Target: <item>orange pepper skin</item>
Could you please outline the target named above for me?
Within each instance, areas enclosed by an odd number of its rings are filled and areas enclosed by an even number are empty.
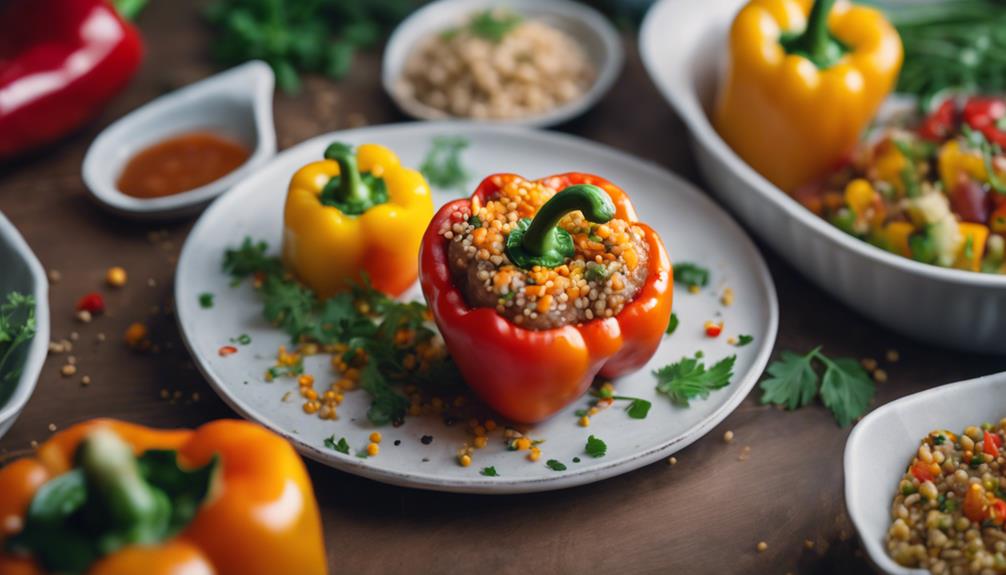
[[[807,24],[812,0],[750,0],[735,17],[729,35],[729,61],[726,76],[720,87],[713,119],[716,130],[741,158],[767,179],[786,192],[792,192],[837,167],[854,147],[863,129],[867,126],[894,85],[903,57],[901,41],[895,29],[878,10],[845,2],[837,2],[828,16],[828,28],[833,36],[850,49],[835,65],[822,70],[805,57],[787,53],[780,41],[784,33],[803,31]]]
[[[207,499],[189,525],[174,538],[156,546],[130,546],[106,556],[91,566],[87,575],[274,575],[278,573],[326,575],[327,567],[320,520],[309,477],[300,458],[286,441],[256,424],[234,420],[214,421],[193,430],[157,430],[116,420],[96,419],[67,428],[40,446],[36,458],[18,461],[0,470],[0,519],[4,526],[18,524],[17,529],[0,531],[0,541],[19,530],[33,493],[47,480],[71,469],[77,445],[91,431],[99,427],[110,428],[139,454],[150,449],[177,450],[180,465],[195,467],[206,465],[216,454],[220,459],[219,473]],[[33,562],[0,553],[0,574],[10,565],[20,567]],[[20,574],[42,573],[33,563],[35,570],[11,571]]]
[[[521,328],[498,314],[494,308],[471,308],[453,281],[448,259],[448,241],[439,232],[449,222],[470,217],[471,201],[463,199],[448,203],[436,214],[425,234],[420,255],[420,282],[434,318],[452,356],[468,385],[494,410],[515,422],[532,423],[546,419],[580,397],[589,387],[596,376],[617,377],[641,368],[655,352],[664,334],[671,313],[673,294],[672,269],[668,254],[656,232],[638,221],[635,211],[626,194],[618,187],[599,177],[580,173],[568,173],[539,180],[547,186],[558,190],[574,184],[593,184],[606,190],[615,205],[616,217],[634,222],[642,229],[649,248],[648,273],[645,283],[635,299],[616,316],[547,330],[532,330]],[[496,195],[506,180],[518,177],[512,174],[495,174],[484,179],[472,197],[484,203]]]

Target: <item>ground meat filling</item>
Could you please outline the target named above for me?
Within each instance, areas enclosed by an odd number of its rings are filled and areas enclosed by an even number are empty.
[[[474,199],[469,220],[446,225],[440,232],[450,243],[448,254],[455,282],[471,307],[490,307],[515,324],[534,330],[548,329],[617,315],[637,295],[647,277],[648,247],[642,229],[618,218],[603,224],[588,223],[579,211],[569,213],[560,220],[559,226],[569,232],[574,240],[575,254],[562,265],[552,268],[536,267],[526,270],[513,265],[507,257],[504,248],[507,236],[520,219],[534,217],[540,207],[560,189],[542,183],[529,181],[515,176],[498,176],[501,189],[497,196],[483,205]]]

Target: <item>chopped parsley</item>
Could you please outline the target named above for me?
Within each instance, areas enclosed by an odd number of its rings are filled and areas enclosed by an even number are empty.
[[[594,262],[587,262],[584,276],[588,281],[595,282],[599,282],[605,280],[608,276],[608,270],[605,265]]]
[[[466,222],[476,228],[480,228],[482,225],[482,220],[476,215],[471,215]]]
[[[239,337],[229,339],[233,343],[238,343],[241,345],[247,345],[252,342],[252,338],[248,334],[244,333],[237,336]]]
[[[585,446],[585,452],[592,457],[597,458],[602,457],[606,454],[607,448],[606,443],[602,440],[593,435],[590,435]]]
[[[337,441],[336,442],[334,434],[324,440],[324,445],[328,448],[343,454],[348,455],[350,451],[350,447],[344,436]]]
[[[374,289],[367,278],[347,291],[323,300],[287,274],[278,257],[267,255],[269,245],[246,238],[239,248],[227,250],[224,256],[224,268],[237,282],[254,275],[256,288],[263,302],[263,315],[268,321],[286,332],[294,343],[312,342],[322,345],[343,344],[348,348],[345,359],[349,364],[361,349],[367,354],[368,362],[361,371],[360,386],[371,395],[372,403],[367,415],[372,423],[379,425],[402,421],[410,402],[394,386],[407,378],[412,383],[434,389],[438,393],[448,393],[462,384],[460,374],[449,356],[432,362],[427,369],[411,371],[404,368],[405,357],[414,351],[414,345],[432,340],[437,334],[427,322],[428,307],[418,302],[399,302]],[[303,374],[303,365],[299,362],[293,365],[276,366],[267,372],[267,379]],[[404,330],[414,334],[412,344],[404,346],[396,342],[395,334]]]
[[[637,397],[623,396],[615,395],[613,391],[609,388],[603,388],[590,392],[593,396],[600,399],[625,400],[630,402],[626,409],[629,416],[634,419],[645,419],[652,405],[650,401]],[[582,417],[589,414],[589,410],[577,410],[575,413],[577,417]],[[596,405],[597,401],[593,401],[591,406]]]
[[[750,335],[744,334],[740,334],[737,339],[736,347],[743,347],[753,342],[754,341],[754,337]]]
[[[201,308],[206,309],[213,308],[214,304],[214,294],[209,292],[202,292],[198,297],[199,304]]]
[[[480,475],[488,477],[498,477],[499,475],[494,466],[484,467],[480,472]]]
[[[0,408],[13,391],[14,384],[20,377],[23,367],[16,364],[17,350],[31,341],[36,332],[35,303],[34,296],[17,292],[11,292],[6,295],[6,300],[0,304]]]
[[[760,386],[763,391],[761,402],[765,404],[774,404],[784,406],[790,410],[809,405],[817,395],[832,413],[840,426],[845,427],[865,413],[875,393],[875,385],[869,374],[857,360],[850,358],[829,358],[823,354],[819,346],[802,356],[789,351],[783,351],[780,359],[770,364],[767,370],[769,377],[762,381]],[[819,379],[815,361],[825,367],[823,380]]]
[[[547,467],[554,471],[565,471],[568,467],[560,461],[553,459],[549,459],[546,463]]]
[[[690,287],[706,287],[709,282],[710,274],[709,270],[694,263],[688,262],[680,262],[673,266],[674,282]]]
[[[670,335],[675,332],[679,325],[679,319],[676,313],[672,312],[665,333],[666,335]]]
[[[668,365],[653,372],[658,382],[656,388],[658,392],[667,395],[671,400],[675,404],[687,407],[690,401],[697,398],[707,399],[710,392],[728,386],[733,375],[733,367],[737,356],[732,355],[721,360],[708,369],[697,354],[695,358],[685,357],[679,361]]]
[[[429,150],[420,166],[420,170],[430,184],[435,187],[446,190],[464,191],[470,176],[469,171],[464,167],[461,156],[463,152],[469,145],[469,141],[463,136],[434,136]],[[479,224],[473,222],[469,218],[469,223],[476,227],[480,227],[481,223],[477,217],[472,216]]]
[[[467,26],[469,32],[473,35],[492,42],[499,42],[510,32],[522,22],[521,16],[510,11],[489,9],[479,12],[472,17]]]

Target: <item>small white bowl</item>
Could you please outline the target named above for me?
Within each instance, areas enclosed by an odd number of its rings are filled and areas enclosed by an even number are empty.
[[[698,2],[663,0],[652,6],[643,23],[639,40],[641,56],[651,78],[688,127],[700,169],[716,194],[746,223],[747,227],[820,287],[869,318],[911,338],[972,352],[1006,354],[1006,322],[1001,319],[1006,310],[1006,275],[983,274],[923,264],[883,250],[847,234],[805,208],[750,167],[720,137],[708,119],[726,52],[727,31],[733,18],[746,0],[705,0]]]
[[[463,25],[474,12],[495,8],[505,8],[525,17],[537,19],[569,34],[580,43],[595,68],[596,76],[590,88],[578,98],[542,114],[515,119],[491,119],[459,118],[473,121],[539,127],[553,126],[579,116],[593,106],[609,90],[620,73],[624,60],[624,53],[619,34],[607,19],[595,10],[582,4],[566,0],[439,0],[419,9],[397,27],[389,39],[384,52],[382,68],[382,83],[385,90],[403,112],[415,118],[426,120],[441,120],[455,118],[445,112],[428,106],[402,93],[399,87],[406,61],[419,43],[434,35],[456,26]]]
[[[21,373],[9,395],[0,385],[0,436],[6,433],[26,405],[35,387],[48,350],[49,333],[48,281],[40,263],[16,228],[0,212],[0,300],[5,301],[8,293],[15,291],[25,294],[32,294],[36,300],[35,310],[36,332],[31,341],[14,352],[13,362],[21,365]]]
[[[104,130],[95,140],[87,151],[82,167],[84,183],[96,201],[104,207],[121,215],[150,219],[174,217],[197,211],[274,156],[276,151],[276,139],[272,114],[274,76],[270,67],[262,61],[251,61],[190,85],[158,98],[123,117]],[[169,196],[145,199],[128,196],[117,189],[116,183],[126,164],[138,152],[169,137],[191,131],[209,131],[242,143],[251,151],[249,158],[238,168],[225,176],[198,188]]]
[[[997,422],[1006,416],[1006,372],[950,384],[911,395],[879,407],[857,424],[847,440],[844,456],[846,504],[851,518],[873,563],[886,573],[894,575],[925,575],[928,571],[903,567],[894,562],[886,552],[885,541],[891,522],[890,510],[899,482],[918,448],[920,440],[933,429],[947,429],[956,433],[970,425],[978,425],[984,422]]]

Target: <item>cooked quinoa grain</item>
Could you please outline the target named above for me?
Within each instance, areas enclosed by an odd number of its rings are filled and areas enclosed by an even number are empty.
[[[586,92],[594,81],[595,71],[579,43],[566,33],[541,21],[523,19],[505,12],[494,11],[474,14],[468,24],[433,36],[420,43],[407,61],[398,89],[404,97],[415,100],[448,116],[501,119],[535,116],[572,101]]]
[[[923,439],[912,461],[900,482],[891,509],[892,523],[887,534],[887,549],[892,558],[902,566],[924,568],[937,575],[989,575],[1006,573],[1006,532],[1003,528],[1006,512],[1006,462],[1003,452],[1005,420],[997,426],[969,427],[959,436],[945,430],[935,430]]]
[[[648,247],[642,229],[622,219],[615,219],[600,225],[587,222],[579,210],[563,216],[558,225],[570,233],[574,240],[575,254],[565,264],[552,268],[536,266],[528,270],[512,265],[503,248],[507,237],[520,219],[533,217],[544,203],[559,191],[561,183],[557,178],[535,182],[511,175],[499,175],[499,193],[483,206],[477,198],[472,202],[468,219],[447,224],[439,231],[450,243],[448,253],[453,275],[471,307],[490,307],[514,323],[529,329],[545,329],[615,316],[636,296],[647,277]]]

